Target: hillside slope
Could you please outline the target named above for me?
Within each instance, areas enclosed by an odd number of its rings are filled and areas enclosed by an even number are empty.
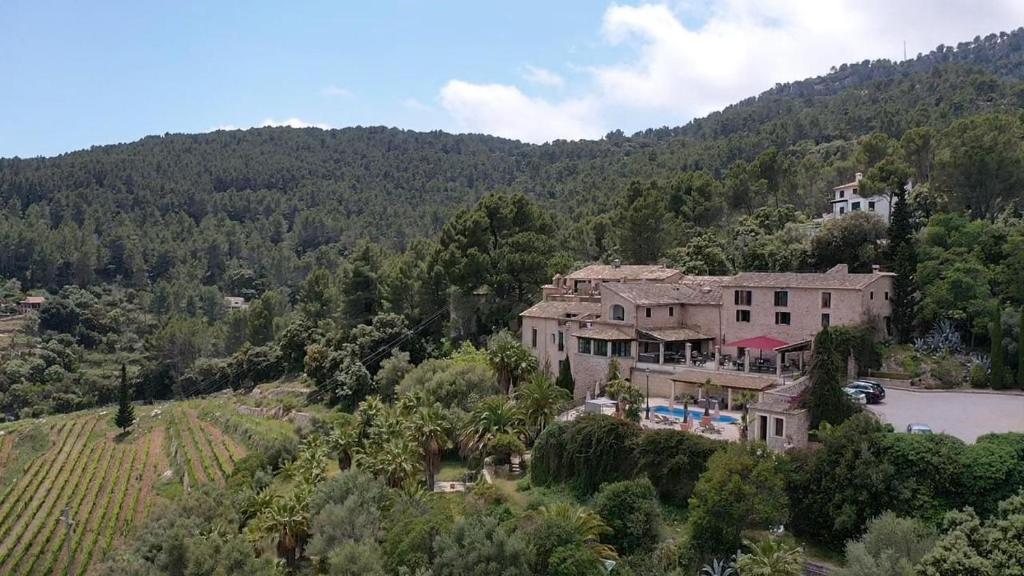
[[[160,505],[206,482],[224,483],[237,461],[246,455],[247,446],[259,438],[280,433],[278,424],[238,414],[232,401],[206,400],[136,408],[138,422],[130,434],[123,438],[112,425],[112,410],[93,410],[0,427],[0,573],[15,575],[63,575],[67,567],[64,526],[56,520],[66,506],[76,524],[71,536],[71,549],[77,571],[84,573],[97,564]],[[211,422],[215,413],[218,425]]]

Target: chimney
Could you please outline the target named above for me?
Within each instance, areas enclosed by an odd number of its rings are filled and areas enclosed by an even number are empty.
[[[880,265],[874,263],[871,267],[873,275],[874,274],[879,274],[881,270],[880,269]]]
[[[620,268],[621,266],[621,260],[617,258],[612,260],[612,267],[616,269]]]
[[[855,182],[859,182],[858,183],[862,180],[863,176],[863,173],[859,172],[858,171],[855,175]]]

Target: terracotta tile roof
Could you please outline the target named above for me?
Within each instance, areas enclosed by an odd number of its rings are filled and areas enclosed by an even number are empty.
[[[593,324],[590,328],[582,326],[573,331],[571,335],[580,338],[589,338],[603,340],[631,340],[635,338],[635,331],[631,328],[620,326],[605,324]]]
[[[888,273],[843,273],[839,272],[825,273],[780,273],[758,272],[744,272],[733,277],[722,286],[735,287],[809,288],[848,289],[860,289]]]
[[[600,309],[600,304],[593,302],[551,301],[541,301],[525,311],[521,313],[521,316],[531,317],[563,319],[568,318],[567,314],[572,314],[579,316],[598,313]]]
[[[46,298],[42,296],[28,296],[19,303],[24,304],[41,304],[45,303]]]
[[[722,295],[722,285],[732,279],[732,276],[684,276],[680,283],[689,287],[699,294],[698,301],[690,302],[692,304],[720,304]]]
[[[672,304],[703,303],[707,296],[686,285],[679,283],[611,283],[603,285],[604,287],[629,301],[639,305],[659,305]]]
[[[664,280],[679,274],[678,270],[672,269],[659,265],[621,265],[617,267],[612,265],[592,264],[568,274],[566,278],[572,280],[588,280],[593,279],[605,281],[634,280]]]
[[[706,340],[713,338],[703,334],[696,330],[686,327],[670,327],[668,328],[661,328],[639,329],[642,334],[648,335],[658,340],[667,341]]]

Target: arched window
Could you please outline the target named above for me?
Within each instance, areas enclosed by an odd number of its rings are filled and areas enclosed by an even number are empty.
[[[623,306],[616,304],[611,307],[611,320],[625,321],[625,311]]]

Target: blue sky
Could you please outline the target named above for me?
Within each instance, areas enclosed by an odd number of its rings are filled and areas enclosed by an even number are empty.
[[[795,0],[645,3],[616,3],[575,0],[498,2],[463,1],[281,2],[4,0],[0,5],[0,49],[5,67],[0,99],[0,157],[50,155],[94,145],[135,140],[146,135],[280,124],[325,126],[386,125],[414,129],[484,132],[536,142],[560,138],[593,138],[618,127],[629,132],[651,126],[676,125],[784,81],[827,72],[829,65],[867,58],[899,56],[907,39],[911,54],[1024,23],[1024,7],[1011,0],[993,0],[983,9],[965,10],[973,1]]]

